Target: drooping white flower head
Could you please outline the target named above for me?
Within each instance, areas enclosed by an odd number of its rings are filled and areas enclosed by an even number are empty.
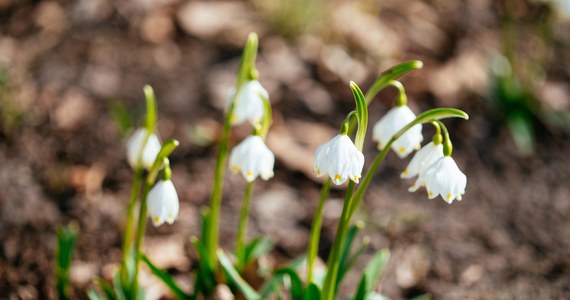
[[[147,198],[147,206],[153,224],[156,228],[165,222],[169,224],[173,223],[177,216],[179,211],[179,199],[175,188],[171,180],[159,180],[150,191]]]
[[[151,133],[145,145],[144,143],[147,132],[148,132],[146,128],[138,128],[135,132],[127,142],[127,158],[128,162],[133,169],[137,168],[139,155],[141,155],[142,150],[142,165],[145,169],[149,169],[154,162],[161,148],[160,142],[155,133]]]
[[[275,160],[274,155],[271,151],[265,144],[261,137],[253,134],[245,139],[232,150],[229,161],[230,169],[234,172],[240,172],[248,182],[252,182],[259,176],[265,180],[272,178],[274,174],[273,169]]]
[[[407,167],[401,174],[401,178],[411,178],[418,175],[422,173],[432,164],[439,159],[444,156],[443,151],[443,145],[440,143],[436,145],[433,141],[424,146],[418,151],[416,153],[409,163]]]
[[[232,116],[231,115],[230,121],[232,125],[237,125],[241,124],[247,120],[254,126],[262,120],[264,112],[264,105],[263,100],[260,96],[260,93],[264,98],[269,99],[269,94],[258,80],[251,80],[244,84],[235,100],[235,104]],[[235,88],[230,92],[230,96],[228,100],[228,108],[235,94]]]
[[[393,107],[382,119],[381,119],[373,126],[373,140],[378,142],[378,149],[382,149],[392,137],[396,133],[416,118],[416,116],[407,105]],[[400,158],[404,158],[414,150],[419,149],[423,140],[422,132],[422,125],[418,124],[411,128],[397,140],[392,144],[392,148]]]
[[[328,142],[319,146],[316,151],[314,162],[314,171],[317,176],[323,176],[324,174],[328,174],[335,185],[341,185],[349,178],[356,183],[358,183],[360,178],[364,163],[364,156],[357,148],[349,137],[344,134],[339,134]]]
[[[427,190],[429,199],[432,199],[440,195],[445,202],[451,203],[455,200],[462,200],[462,196],[465,192],[467,180],[465,174],[461,172],[453,159],[449,156],[444,156],[433,163],[422,173],[420,173],[418,180],[419,186],[425,185]]]

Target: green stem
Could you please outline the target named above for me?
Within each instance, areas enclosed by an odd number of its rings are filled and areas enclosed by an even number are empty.
[[[236,249],[236,253],[238,265],[238,269],[242,269],[246,266],[245,247],[245,237],[247,229],[247,225],[249,208],[254,185],[255,181],[254,181],[247,184],[244,192],[242,205],[241,209],[239,222],[237,236]]]
[[[318,205],[313,221],[311,229],[308,251],[307,258],[308,256],[308,271],[307,284],[310,284],[312,282],[314,271],[314,264],[318,251],[318,246],[320,238],[320,234],[322,225],[323,213],[324,202],[328,197],[330,189],[331,181],[329,177],[325,184],[322,188]]]
[[[133,239],[134,231],[134,210],[138,199],[142,181],[143,172],[144,172],[142,167],[138,167],[135,171],[131,192],[129,203],[127,210],[127,218],[125,228],[124,239],[122,251],[122,281],[124,285],[129,279],[127,267],[127,262],[129,258],[132,248]]]
[[[330,300],[334,299],[336,286],[335,285],[339,270],[341,249],[346,238],[346,236],[350,223],[349,209],[351,205],[351,200],[354,192],[355,184],[353,181],[349,181],[348,187],[345,195],[343,208],[333,246],[327,262],[327,273],[323,287],[323,300]]]
[[[142,257],[142,251],[141,247],[143,242],[147,218],[147,200],[148,194],[152,186],[152,184],[145,182],[143,194],[139,212],[138,226],[135,244],[135,266],[133,279],[133,283],[131,289],[132,299],[137,299],[138,288],[138,284],[139,262]]]
[[[221,206],[223,183],[224,168],[227,161],[227,157],[230,129],[231,131],[231,117],[233,113],[235,100],[236,95],[232,100],[224,121],[223,131],[217,156],[213,189],[210,204],[210,217],[208,223],[208,231],[204,243],[206,244],[206,248],[210,254],[210,262],[212,266],[216,266],[217,258],[215,254],[218,248],[219,221]],[[235,95],[239,94],[239,89],[236,89]]]

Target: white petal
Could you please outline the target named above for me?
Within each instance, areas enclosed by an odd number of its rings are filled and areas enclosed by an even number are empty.
[[[416,116],[407,105],[400,106],[392,108],[384,117],[377,122],[373,128],[373,140],[378,142],[378,148],[382,149],[392,137],[396,133],[416,118]],[[415,149],[419,149],[419,145],[423,139],[421,132],[422,126],[419,124],[409,130],[396,141],[392,144],[392,148],[401,158],[405,157]]]
[[[171,180],[161,180],[152,188],[147,197],[147,205],[148,211],[154,226],[159,226],[165,222],[172,224],[178,215],[179,207],[179,199],[175,188]]]
[[[349,179],[357,183],[358,183],[361,176],[362,169],[364,164],[364,156],[355,146],[349,137],[346,135],[339,134],[328,142],[318,147],[315,154],[314,165],[314,170],[317,176],[328,174],[334,184],[341,185]]]
[[[232,125],[238,125],[248,120],[249,120],[252,125],[256,125],[263,117],[264,111],[264,105],[260,94],[268,100],[269,96],[267,92],[257,80],[253,80],[244,84],[235,100],[233,115],[231,117],[231,121]],[[231,93],[230,102],[233,98],[234,93]]]
[[[160,142],[158,138],[154,133],[150,134],[148,139],[146,143],[143,148],[143,144],[147,134],[147,130],[144,128],[138,128],[135,132],[127,142],[127,159],[130,166],[134,169],[137,167],[139,155],[142,155],[142,164],[144,168],[149,169],[152,165],[157,155],[160,150],[161,146]]]
[[[411,160],[406,169],[401,173],[401,178],[411,178],[418,175],[423,172],[433,163],[443,156],[443,148],[442,144],[435,145],[431,141],[418,151]]]
[[[429,198],[432,199],[439,195],[447,202],[450,203],[457,199],[457,200],[461,200],[465,191],[466,181],[466,176],[461,172],[453,159],[447,156],[439,159],[427,168],[420,176],[421,179],[425,181],[425,183]]]
[[[267,147],[260,136],[250,136],[245,139],[233,149],[230,155],[230,168],[235,172],[240,171],[243,177],[249,182],[254,181],[259,175],[262,179],[267,180],[273,176],[273,171],[275,159],[273,154]]]

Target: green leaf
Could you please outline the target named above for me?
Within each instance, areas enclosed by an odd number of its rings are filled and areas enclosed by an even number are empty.
[[[529,155],[533,153],[535,148],[534,143],[534,127],[533,122],[531,117],[526,114],[522,112],[513,112],[508,116],[506,120],[518,150],[521,154],[525,155]]]
[[[314,283],[310,283],[306,288],[304,292],[303,300],[320,300],[321,298],[321,292],[317,285]]]
[[[290,289],[292,299],[303,299],[303,284],[299,276],[295,270],[291,268],[281,268],[274,272],[275,277],[276,276],[289,276],[291,284]]]
[[[106,298],[110,300],[117,299],[117,297],[112,285],[100,278],[96,278],[95,281],[96,285],[101,289]]]
[[[357,222],[356,224],[351,226],[348,231],[344,242],[342,248],[340,258],[339,269],[336,282],[336,286],[335,290],[338,290],[338,286],[339,286],[344,276],[348,271],[346,263],[353,245],[354,240],[356,236],[363,227],[364,226],[362,222]]]
[[[117,300],[126,300],[130,298],[131,298],[132,290],[127,290],[123,289],[123,286],[121,280],[120,272],[118,272],[114,275],[113,280],[113,286],[114,294]],[[142,292],[137,294],[142,295]]]
[[[209,225],[210,211],[209,207],[202,207],[200,211],[201,217],[201,236],[202,242],[204,245],[208,245],[208,241],[206,240],[208,236],[207,234]]]
[[[254,260],[266,254],[273,248],[273,243],[270,239],[263,237],[256,238],[247,245],[245,251],[245,260],[244,265],[245,265]]]
[[[67,225],[69,226],[58,228],[57,233],[58,247],[57,247],[55,275],[56,277],[56,289],[58,293],[59,299],[69,299],[71,295],[71,285],[69,279],[69,269],[71,265],[73,251],[76,241],[78,233],[78,226],[74,223]]]
[[[242,57],[238,71],[238,75],[236,87],[236,94],[244,84],[254,76],[255,70],[255,62],[257,54],[258,48],[258,37],[256,33],[250,33],[243,52]]]
[[[414,61],[409,61],[396,65],[382,73],[380,75],[367,92],[365,98],[368,105],[376,95],[384,88],[389,85],[390,81],[395,80],[406,74],[411,71],[423,68],[423,62],[416,60],[412,60]]]
[[[231,282],[237,286],[237,287],[245,297],[247,299],[260,299],[259,295],[239,274],[228,257],[224,254],[222,250],[218,250],[218,258],[219,262],[227,277]]]
[[[389,259],[390,254],[388,249],[379,250],[369,262],[365,268],[363,276],[366,276],[366,294],[373,292],[377,283],[380,278],[382,272]]]
[[[348,258],[339,271],[339,275],[337,275],[341,278],[356,264],[356,262],[361,255],[366,249],[370,242],[369,238],[364,237],[361,243],[354,253]],[[340,278],[339,282],[343,280]],[[342,269],[342,273],[340,272]]]
[[[286,287],[290,290],[291,295],[291,299],[298,299],[300,300],[304,298],[303,283],[300,278],[296,271],[291,267],[286,267],[277,270],[273,273],[272,277],[267,282],[262,290],[260,295],[261,299],[266,299],[275,289],[275,287],[283,286],[285,285],[284,278],[287,276],[290,280],[290,286]]]
[[[149,133],[154,133],[156,129],[157,119],[157,108],[156,99],[153,88],[149,85],[145,85],[143,89],[145,95],[147,112],[145,126]]]
[[[181,288],[175,282],[171,275],[155,266],[146,255],[143,255],[142,259],[147,265],[151,270],[151,272],[164,282],[175,296],[178,299],[182,300],[190,298],[187,294],[183,292]]]
[[[354,297],[354,300],[365,300],[366,298],[366,294],[367,278],[366,274],[363,274],[360,281],[359,285]]]
[[[355,82],[351,81],[350,83],[350,87],[352,91],[353,95],[355,99],[358,123],[358,127],[355,142],[356,147],[361,151],[363,147],[364,141],[366,135],[368,120],[368,106],[366,102],[365,98],[361,90]]]
[[[87,295],[90,300],[110,300],[106,298],[105,298],[99,294],[94,290],[93,289],[89,289],[87,292]]]
[[[205,293],[208,293],[214,289],[216,285],[215,271],[214,267],[211,263],[210,255],[203,243],[199,239],[195,237],[191,237],[191,242],[196,250],[198,254],[199,260],[199,267],[197,276]]]

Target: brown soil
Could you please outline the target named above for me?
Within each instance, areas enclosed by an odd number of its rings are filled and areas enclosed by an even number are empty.
[[[76,221],[81,231],[72,269],[74,298],[83,299],[94,277],[109,278],[120,258],[121,234],[132,175],[124,156],[125,129],[144,114],[143,84],[152,84],[158,96],[160,137],[180,139],[181,145],[172,155],[173,179],[181,200],[180,216],[174,225],[148,229],[145,250],[153,260],[188,285],[195,258],[188,239],[199,232],[199,208],[207,204],[213,177],[214,159],[226,93],[233,82],[242,44],[249,31],[260,32],[259,72],[274,105],[274,123],[267,142],[278,158],[274,179],[256,184],[248,236],[267,235],[277,242],[269,261],[279,261],[303,254],[320,186],[311,173],[312,154],[317,145],[329,139],[353,104],[347,81],[352,79],[365,89],[383,69],[407,59],[421,59],[426,67],[404,78],[412,109],[417,112],[433,107],[457,107],[471,114],[470,121],[448,121],[454,143],[454,157],[469,180],[465,200],[448,205],[439,199],[429,201],[423,191],[413,194],[406,192],[411,182],[398,179],[406,163],[391,153],[371,186],[357,219],[364,220],[371,245],[357,269],[378,249],[388,247],[393,255],[378,290],[395,300],[429,293],[436,299],[570,299],[570,219],[565,216],[570,209],[570,133],[547,122],[536,121],[536,149],[532,155],[520,156],[502,117],[486,99],[489,89],[488,58],[501,49],[501,12],[495,1],[383,1],[381,10],[376,1],[340,2],[322,7],[310,34],[283,27],[272,10],[258,1],[81,1],[0,1],[0,299],[55,299],[53,272],[56,227]],[[521,38],[534,41],[535,49],[521,42],[523,56],[544,51],[544,81],[535,85],[543,107],[569,111],[568,23],[553,23],[553,44],[540,43],[532,25],[544,18],[546,6],[514,0]],[[221,225],[222,247],[232,250],[244,179],[227,171]],[[334,190],[326,206],[320,257],[327,258],[340,212],[342,192]],[[392,105],[394,91],[384,91],[370,107],[370,122],[374,122]],[[148,298],[164,296],[164,288],[145,272],[142,281],[148,288]],[[242,125],[233,132],[233,144],[248,134],[250,128]],[[344,292],[353,291],[359,277],[356,273],[348,277]],[[369,163],[377,152],[369,140],[364,153]],[[426,141],[432,129],[426,129]]]

